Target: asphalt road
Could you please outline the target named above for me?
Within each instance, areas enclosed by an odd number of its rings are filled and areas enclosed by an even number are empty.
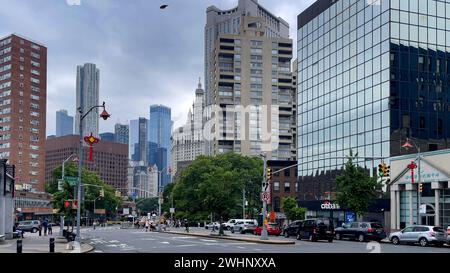
[[[295,238],[271,237],[272,238],[295,241],[295,245],[275,245],[218,239],[197,237],[187,235],[177,235],[168,233],[146,232],[142,230],[132,229],[120,229],[117,227],[104,227],[106,228],[88,229],[83,229],[82,236],[86,242],[95,246],[95,250],[90,253],[450,253],[450,247],[425,247],[406,245],[397,246],[390,244],[379,244],[374,242],[368,243],[362,243],[351,241],[334,241],[333,243],[321,242],[296,241]],[[206,231],[203,229],[191,229],[191,231]],[[240,236],[255,236],[253,235],[237,235]]]

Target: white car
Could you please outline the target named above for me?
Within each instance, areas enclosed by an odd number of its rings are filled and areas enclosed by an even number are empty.
[[[247,233],[253,233],[255,229],[258,225],[258,223],[256,220],[252,220],[246,219],[248,220],[240,220],[236,221],[236,222],[231,230],[232,233],[238,232],[242,234]]]
[[[241,221],[247,220],[245,219],[229,219],[226,223],[222,223],[222,225],[226,230],[230,230],[232,231],[236,222]]]
[[[210,229],[219,230],[220,224],[217,222],[212,222],[214,223],[210,223],[205,226],[205,229]]]

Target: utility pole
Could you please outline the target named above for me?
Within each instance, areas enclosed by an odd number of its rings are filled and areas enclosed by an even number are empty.
[[[262,222],[263,220],[262,229],[260,240],[269,240],[267,230],[265,224],[266,214],[267,204],[265,200],[263,200],[263,217]],[[264,163],[262,187],[262,191],[267,182],[266,180],[267,162],[267,155],[265,154],[261,154],[262,158],[263,156]]]
[[[245,219],[245,200],[246,202],[245,197],[245,186],[243,189],[243,202],[242,206],[243,210],[243,215],[242,219]]]

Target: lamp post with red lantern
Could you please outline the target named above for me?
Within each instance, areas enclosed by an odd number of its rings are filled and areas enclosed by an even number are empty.
[[[82,134],[83,134],[83,121],[90,112],[98,108],[103,108],[103,111],[99,117],[106,121],[111,115],[106,111],[105,106],[105,102],[101,105],[93,106],[84,114],[81,106],[77,109],[80,115],[79,126],[79,140],[78,173],[78,179],[77,210],[77,225],[76,242],[81,243],[80,227],[81,215],[81,197],[82,183],[81,178],[82,170],[83,152],[82,148],[84,139]]]
[[[407,166],[409,167],[407,168],[411,169],[412,175],[412,185],[414,182],[414,177],[413,173],[415,168],[417,168],[418,180],[417,185],[418,183],[417,190],[417,224],[421,224],[421,217],[420,212],[421,200],[420,185],[422,181],[421,180],[421,153],[420,146],[417,145],[412,139],[408,138],[407,138],[406,142],[401,146],[407,150],[413,148],[417,149],[418,157],[418,163],[417,165],[413,162]],[[413,221],[412,217],[410,217],[410,223],[412,226],[413,222]]]

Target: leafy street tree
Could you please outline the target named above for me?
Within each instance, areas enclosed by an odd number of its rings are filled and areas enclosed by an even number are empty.
[[[249,203],[246,211],[253,213],[261,208],[260,193],[261,183],[263,171],[263,164],[262,160],[256,157],[251,157],[243,156],[233,153],[227,153],[218,155],[214,157],[202,156],[197,159],[183,172],[179,181],[176,181],[171,192],[165,192],[165,203],[168,203],[173,196],[176,212],[175,216],[179,218],[187,218],[191,221],[203,221],[209,219],[212,214],[214,219],[219,221],[229,218],[242,218],[242,192],[245,187],[246,198]]]
[[[282,207],[287,219],[291,221],[298,220],[303,220],[305,216],[305,214],[307,210],[304,208],[299,208],[296,199],[292,197],[284,197],[282,201]]]
[[[354,157],[352,151],[350,151],[350,155],[346,157],[348,159],[341,174],[336,177],[336,182],[338,191],[337,196],[337,200],[340,205],[354,212],[360,216],[368,211],[370,203],[377,197],[382,187],[381,182],[378,182],[376,177],[370,177],[363,168],[354,163],[357,153]]]
[[[100,179],[97,174],[83,169],[82,174],[82,180],[84,187],[84,202],[81,206],[82,216],[86,210],[93,214],[94,210],[94,200],[96,199],[95,205],[97,209],[105,209],[106,213],[105,217],[112,218],[117,215],[117,210],[121,205],[122,201],[120,197],[116,197],[115,193],[116,193],[115,189]],[[76,211],[70,207],[68,208],[65,207],[65,202],[69,200],[73,200],[77,199],[76,192],[74,196],[74,187],[65,182],[62,191],[58,191],[57,182],[49,183],[46,188],[47,192],[53,194],[53,208],[63,215],[68,219],[72,219],[72,228],[76,217]],[[65,167],[65,176],[77,177],[78,173],[77,166],[73,164],[67,164]],[[59,167],[53,171],[54,182],[61,178],[62,168]],[[90,185],[103,186],[105,197],[100,199],[100,187],[87,186]]]

